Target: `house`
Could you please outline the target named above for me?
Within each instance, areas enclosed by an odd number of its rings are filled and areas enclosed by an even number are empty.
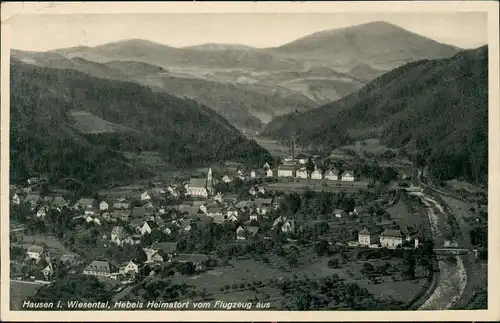
[[[255,196],[257,192],[258,191],[254,188],[256,187],[251,187],[249,190],[249,194],[253,196]]]
[[[136,274],[138,274],[139,270],[139,266],[132,260],[127,262],[122,263],[119,270],[120,272],[121,273],[125,275],[129,273]]]
[[[127,244],[132,245],[140,244],[140,234],[138,235],[131,235],[126,236],[123,240],[123,244]]]
[[[399,230],[391,229],[385,229],[380,236],[380,245],[383,247],[390,249],[395,249],[399,246],[402,246],[403,242],[403,237],[400,231]]]
[[[256,176],[256,173],[253,169],[250,173],[250,177],[253,178],[257,177]]]
[[[192,206],[182,204],[177,206],[177,210],[182,214],[182,213],[186,213],[187,215],[191,217],[197,214],[199,210],[199,207],[197,206]]]
[[[75,202],[74,207],[76,208],[80,208],[84,209],[91,208],[93,207],[95,203],[95,199],[91,198],[80,198],[79,200]]]
[[[228,175],[224,175],[222,179],[222,180],[224,183],[228,183],[232,182],[232,180]]]
[[[27,181],[28,185],[30,185],[35,184],[39,182],[39,178],[37,177],[31,177],[33,178],[29,178]]]
[[[122,220],[123,221],[128,221],[130,217],[131,211],[132,210],[121,210],[113,212],[113,216]]]
[[[92,216],[97,215],[99,214],[99,210],[97,208],[91,207],[92,208],[85,209],[84,213],[86,217],[87,216]]]
[[[230,221],[234,222],[239,220],[237,215],[231,214],[232,215],[228,215],[226,220],[229,221]]]
[[[273,223],[273,228],[277,227],[277,226],[282,224],[286,222],[288,220],[287,217],[281,216],[277,217]]]
[[[44,277],[47,279],[54,274],[54,270],[53,266],[51,262],[49,262],[46,267],[44,267],[41,271]]]
[[[239,226],[236,231],[237,240],[245,240],[250,237],[252,237],[256,235],[259,229],[258,227],[252,226],[248,226],[244,228],[240,226]]]
[[[321,180],[323,178],[321,169],[316,168],[316,170],[315,168],[311,174],[311,179]]]
[[[333,211],[333,215],[334,214],[336,218],[342,218],[345,214],[344,210],[340,209],[336,209]]]
[[[252,201],[239,201],[234,207],[239,210],[243,210],[247,209],[254,204]]]
[[[28,203],[31,208],[31,210],[35,210],[35,209],[40,201],[40,196],[36,194],[28,194],[24,200],[24,203]]]
[[[306,179],[308,178],[308,174],[306,168],[301,168],[296,171],[296,178]]]
[[[64,254],[60,257],[60,261],[64,264],[64,263],[75,264],[77,262],[76,257],[76,255],[72,254]]]
[[[136,219],[141,219],[145,217],[146,213],[146,208],[144,207],[134,207],[131,212],[130,215],[131,218]]]
[[[20,199],[20,198],[18,194],[15,194],[13,195],[11,200],[13,204],[19,205],[21,200]]]
[[[65,206],[68,206],[68,202],[61,196],[55,196],[51,204],[52,207],[57,208],[61,208]]]
[[[196,270],[202,270],[205,268],[208,261],[210,259],[209,256],[202,254],[179,254],[177,259],[176,260],[180,263],[191,262],[195,266]]]
[[[144,222],[144,220],[140,218],[135,218],[137,219],[132,219],[129,223],[129,227],[135,231],[139,233],[141,230],[142,226]]]
[[[152,230],[160,228],[156,222],[152,221],[147,221],[145,222],[144,222],[140,230],[141,235],[150,234],[151,234]]]
[[[27,249],[27,255],[28,257],[37,261],[41,260],[44,250],[45,249],[41,246],[33,245]]]
[[[354,181],[354,172],[350,170],[346,170],[341,176],[341,180],[344,181]]]
[[[267,163],[264,163],[263,168],[265,170],[270,170],[271,168],[269,164],[270,163],[265,162]]]
[[[146,254],[147,258],[147,262],[171,261],[177,254],[177,243],[166,242],[160,243],[156,243],[151,244],[153,245],[149,248],[145,248],[143,249]]]
[[[217,214],[217,215],[210,216],[210,217],[213,221],[213,222],[217,224],[221,224],[225,222],[226,218],[225,216],[221,214]]]
[[[83,271],[83,274],[87,275],[106,277],[114,279],[117,279],[117,274],[118,276],[119,272],[116,267],[111,264],[107,261],[92,261],[92,263],[87,266]]]
[[[280,165],[278,168],[278,177],[294,177],[294,173],[295,167],[294,165]]]
[[[249,214],[249,220],[252,221],[258,221],[258,217],[259,215],[256,210],[252,210]]]
[[[245,229],[241,226],[239,226],[236,230],[236,234],[237,240],[246,240],[246,234]]]
[[[285,233],[291,233],[295,231],[295,221],[292,219],[288,219],[282,224],[281,229],[281,231]]]
[[[110,237],[111,242],[112,242],[118,245],[123,245],[123,241],[128,235],[122,226],[117,226],[113,228],[111,232]]]
[[[48,207],[47,206],[43,206],[39,208],[36,214],[38,218],[44,218],[46,216],[48,211]]]
[[[328,170],[325,174],[325,179],[329,180],[333,180],[337,181],[339,179],[338,176],[338,171],[334,169],[330,169],[332,170]]]
[[[212,194],[214,190],[213,185],[212,171],[211,168],[210,168],[205,179],[193,178],[191,178],[187,186],[187,195],[188,195],[207,198],[209,194]]]
[[[370,231],[365,228],[363,230],[359,231],[358,236],[358,241],[360,245],[366,246],[370,246],[372,243]]]
[[[101,201],[99,205],[99,209],[100,211],[104,211],[109,209],[109,204],[105,201]]]
[[[90,215],[86,215],[86,218],[85,219],[87,223],[94,223],[94,218]]]
[[[126,210],[130,208],[130,203],[122,202],[117,202],[113,204],[113,209],[118,210]]]
[[[266,172],[266,177],[273,177],[273,170],[271,169],[267,169]]]
[[[140,198],[141,198],[142,201],[150,200],[151,198],[151,197],[148,191],[146,191],[142,193]]]
[[[226,208],[226,214],[228,218],[231,216],[236,216],[237,218],[238,214],[238,210],[233,206],[230,206]]]
[[[223,216],[224,213],[220,207],[212,206],[208,208],[207,207],[206,214],[211,217],[219,216]]]
[[[264,215],[271,209],[272,205],[272,199],[255,199],[255,202],[256,210],[260,215]]]

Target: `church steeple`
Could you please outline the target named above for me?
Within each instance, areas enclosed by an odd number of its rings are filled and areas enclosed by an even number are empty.
[[[207,191],[211,194],[213,193],[213,183],[212,170],[210,167],[207,174],[206,183],[206,187]]]

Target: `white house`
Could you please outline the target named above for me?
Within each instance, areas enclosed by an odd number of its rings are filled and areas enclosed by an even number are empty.
[[[159,227],[157,223],[153,221],[146,221],[142,226],[140,229],[140,231],[141,235],[150,234],[151,234],[152,230],[156,229]]]
[[[329,180],[333,180],[337,181],[339,179],[338,175],[338,171],[336,170],[328,170],[325,174],[325,179]]]
[[[354,172],[349,170],[347,170],[342,174],[341,179],[343,181],[354,181]]]
[[[254,170],[253,169],[250,173],[250,177],[253,178],[257,177],[256,176],[256,174]]]
[[[46,267],[41,270],[42,273],[45,278],[48,279],[54,273],[53,266],[51,262],[49,262]]]
[[[94,261],[86,267],[83,271],[83,274],[88,275],[106,277],[114,279],[117,279],[117,274],[118,276],[119,272],[116,267],[110,264],[109,262],[105,261]]]
[[[278,177],[293,177],[294,175],[294,171],[295,167],[292,165],[282,165],[278,167]]]
[[[125,274],[132,273],[137,274],[139,271],[139,266],[135,263],[133,261],[130,261],[123,263],[121,268],[120,269],[120,273]]]
[[[124,242],[124,240],[127,236],[126,232],[125,232],[123,227],[119,226],[117,226],[112,229],[110,237],[111,241],[112,242],[116,244],[121,246]]]
[[[105,201],[101,201],[99,205],[99,210],[104,211],[109,209],[109,204]]]
[[[34,259],[37,261],[38,261],[42,258],[43,252],[44,250],[42,246],[32,245],[34,246],[30,246],[27,251],[27,256],[32,259]]]
[[[390,229],[386,229],[380,236],[380,243],[382,247],[385,247],[389,249],[395,249],[399,246],[402,246],[403,241],[403,237],[400,231],[398,230]]]
[[[232,214],[227,216],[227,221],[230,221],[235,222],[239,220],[237,215]]]
[[[296,171],[296,178],[308,179],[306,178],[308,178],[308,174],[306,168],[301,168]]]
[[[336,209],[333,211],[333,215],[334,214],[336,218],[342,218],[343,215],[344,217],[345,213],[342,209]]]
[[[372,243],[371,239],[371,235],[369,231],[365,228],[359,232],[358,235],[358,243],[361,245],[366,246],[370,246]]]
[[[141,196],[141,200],[150,200],[151,198],[151,197],[148,191],[146,191],[142,193]]]
[[[48,207],[46,206],[42,206],[42,208],[41,206],[37,212],[37,217],[42,218],[44,218],[46,216],[48,209]]]
[[[322,179],[322,173],[320,169],[315,169],[311,174],[311,179],[316,179],[318,180]]]
[[[269,164],[270,163],[265,162],[267,163],[264,163],[263,168],[265,170],[269,170],[271,168]]]
[[[20,196],[19,198],[18,194],[14,194],[12,197],[12,203],[18,205],[20,204]]]
[[[286,220],[281,227],[281,231],[285,233],[293,232],[295,229],[295,224],[294,220]]]
[[[266,172],[266,177],[273,177],[273,170],[272,169],[268,169]]]
[[[222,180],[224,183],[228,183],[232,182],[232,180],[228,175],[224,175],[222,179]]]

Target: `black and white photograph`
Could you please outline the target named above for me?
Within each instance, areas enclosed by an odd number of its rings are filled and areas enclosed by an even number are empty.
[[[492,75],[498,87],[498,70],[491,70],[491,59],[498,59],[498,38],[492,43],[491,19],[498,19],[498,2],[491,2],[480,10],[457,10],[457,2],[437,11],[388,10],[248,12],[215,12],[203,11],[169,12],[97,12],[50,12],[58,7],[2,17],[2,164],[2,196],[2,297],[10,312],[96,312],[127,311],[126,316],[142,311],[198,313],[200,319],[212,311],[243,312],[239,320],[254,317],[251,313],[349,311],[497,311],[492,302],[491,262],[498,261],[487,245],[499,242],[491,228],[489,189],[498,184],[498,168],[489,170],[493,156],[490,131],[499,131],[491,120]],[[5,52],[4,25],[9,29],[8,48]]]

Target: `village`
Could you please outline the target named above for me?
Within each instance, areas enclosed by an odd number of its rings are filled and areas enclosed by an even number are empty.
[[[266,189],[270,183],[299,179],[347,184],[356,183],[354,171],[330,169],[324,172],[310,159],[285,158],[274,170],[267,162],[259,170],[240,167],[218,171],[217,178],[210,168],[201,176],[181,182],[157,182],[125,195],[117,194],[75,197],[71,200],[45,187],[46,178],[30,178],[24,187],[11,186],[11,277],[15,280],[48,284],[69,274],[82,274],[99,278],[109,284],[110,291],[118,299],[145,299],[136,290],[152,277],[175,277],[180,284],[190,284],[189,278],[209,272],[218,277],[220,268],[228,266],[233,259],[242,264],[249,261],[248,256],[256,252],[263,265],[273,266],[268,258],[281,253],[288,266],[276,265],[283,276],[295,277],[292,269],[308,265],[307,252],[297,250],[325,248],[320,254],[328,255],[338,248],[360,253],[354,250],[399,250],[420,248],[425,229],[423,224],[408,225],[395,219],[380,206],[381,197],[365,190],[348,194],[340,188],[337,193],[304,191],[304,197],[295,192],[278,192]],[[310,210],[307,215],[290,208],[290,198],[307,198],[308,193],[316,200],[328,198],[326,209]],[[205,299],[210,295],[228,294],[231,284],[221,283],[212,288],[200,284],[198,292],[189,296]],[[396,204],[400,198],[398,192],[384,192],[386,208]],[[339,261],[325,258],[324,267],[337,268]],[[256,289],[238,283],[234,292]],[[254,280],[245,284],[251,285],[259,281],[253,273]],[[370,284],[378,280],[370,276]]]

